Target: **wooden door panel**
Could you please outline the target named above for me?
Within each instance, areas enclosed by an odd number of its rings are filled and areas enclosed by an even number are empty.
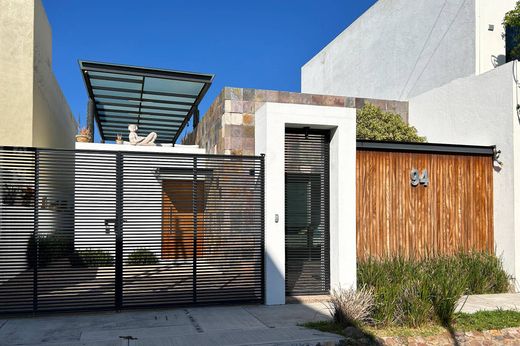
[[[197,206],[197,237],[195,245],[193,190],[193,180],[163,180],[162,226],[162,259],[192,259],[194,254],[194,249],[196,246],[197,257],[203,256],[204,222],[205,192],[204,185],[204,181],[197,181],[197,192],[196,196]]]

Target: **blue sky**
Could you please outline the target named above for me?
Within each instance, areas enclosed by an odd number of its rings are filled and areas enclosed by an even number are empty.
[[[153,1],[131,0],[66,0],[42,0],[53,31],[53,69],[75,116],[85,121],[87,96],[77,63],[79,59],[216,74],[215,80],[200,107],[202,115],[224,86],[228,86],[293,91],[300,91],[300,67],[373,4],[376,0],[311,0],[203,1],[157,0]]]

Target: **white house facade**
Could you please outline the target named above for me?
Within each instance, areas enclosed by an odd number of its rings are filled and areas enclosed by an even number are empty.
[[[494,174],[494,228],[496,252],[503,257],[505,268],[515,277],[520,277],[520,165],[518,149],[520,129],[517,62],[506,63],[506,47],[502,22],[506,12],[514,8],[516,2],[512,0],[489,1],[477,0],[420,1],[402,0],[380,0],[321,51],[302,67],[302,91],[329,94],[391,99],[409,101],[408,123],[418,129],[419,134],[426,136],[429,142],[466,144],[495,145],[501,153]]]
[[[337,95],[393,100],[407,100],[433,88],[441,86],[454,79],[483,73],[505,62],[505,44],[502,36],[504,32],[502,25],[504,13],[514,7],[515,0],[486,1],[482,0],[380,0],[304,65],[301,70],[301,91],[307,93]]]
[[[14,142],[0,147],[0,312],[29,312],[102,308],[107,309],[217,303],[247,303],[284,304],[288,300],[329,294],[333,288],[356,287],[357,263],[370,258],[400,257],[413,258],[477,250],[502,255],[506,270],[516,278],[520,275],[520,139],[517,61],[506,63],[501,18],[515,1],[501,0],[493,5],[483,0],[380,0],[302,68],[302,93],[225,87],[200,120],[198,107],[212,83],[214,75],[89,61],[78,62],[88,98],[88,128],[96,130],[101,143],[68,143],[73,149]],[[403,143],[356,140],[356,112],[368,103],[397,114],[428,138],[429,143]],[[191,133],[181,136],[191,121]]]

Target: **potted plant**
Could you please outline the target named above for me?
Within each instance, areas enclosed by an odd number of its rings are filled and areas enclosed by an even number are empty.
[[[116,137],[116,144],[122,144],[124,143],[123,138],[121,134],[117,134]]]
[[[89,128],[85,127],[81,128],[80,128],[77,135],[76,136],[76,142],[90,142],[91,140],[91,132]]]

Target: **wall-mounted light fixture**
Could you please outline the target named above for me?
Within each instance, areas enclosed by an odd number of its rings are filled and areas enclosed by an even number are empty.
[[[310,128],[308,127],[304,127],[305,139],[308,139]]]
[[[495,26],[493,24],[489,24],[488,29],[488,31],[494,31]]]
[[[497,150],[496,146],[493,151],[493,161],[495,162],[501,167],[503,166],[503,162],[499,160],[499,159],[501,155],[501,150]]]

